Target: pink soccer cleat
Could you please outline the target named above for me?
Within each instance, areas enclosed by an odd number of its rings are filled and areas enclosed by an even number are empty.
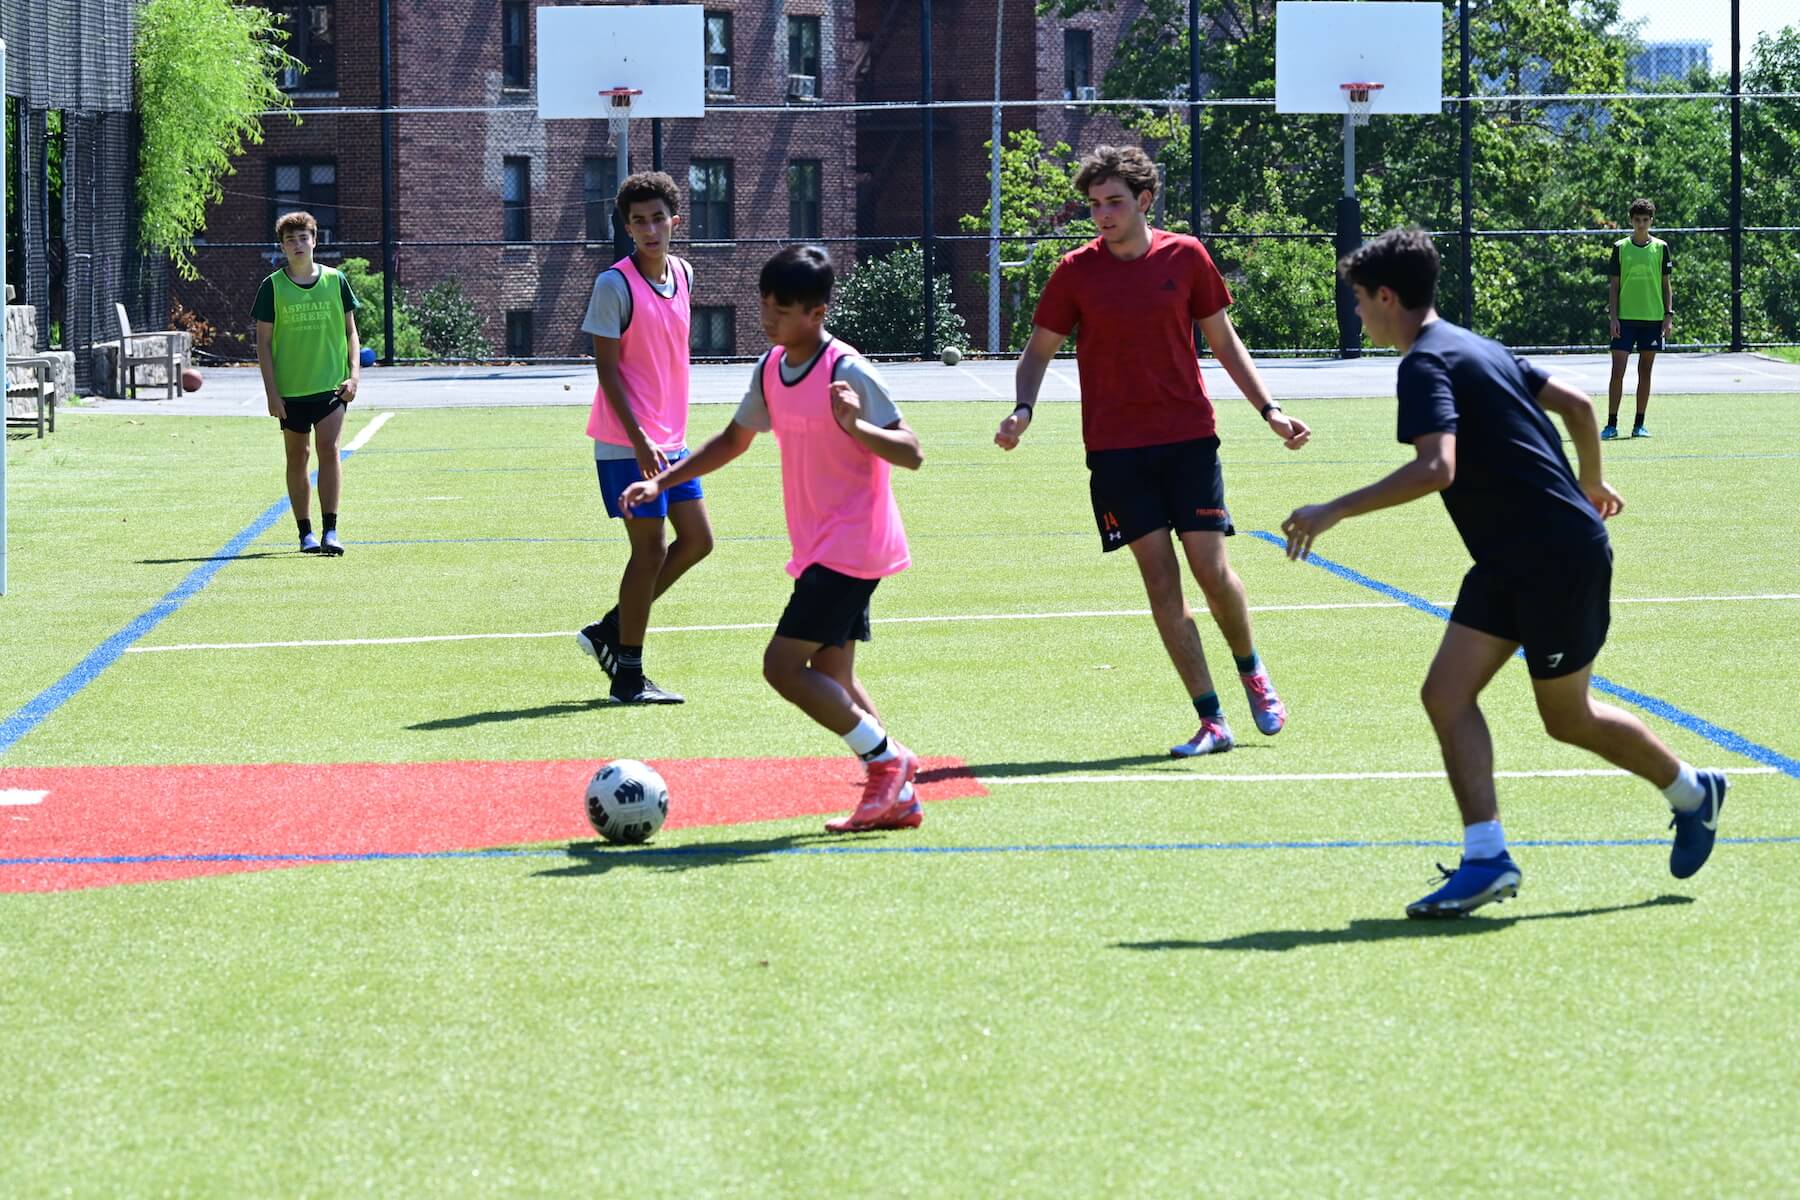
[[[825,827],[828,832],[841,833],[918,827],[922,822],[922,811],[912,785],[919,766],[917,756],[897,743],[892,743],[897,757],[883,762],[874,762],[867,765],[868,774],[862,798],[854,812],[847,817],[828,822]]]
[[[1283,729],[1287,715],[1285,706],[1274,689],[1266,669],[1260,667],[1257,671],[1240,676],[1253,716],[1253,720],[1259,732],[1267,736],[1273,736]]]
[[[1203,719],[1198,731],[1189,741],[1171,748],[1171,756],[1183,758],[1225,752],[1233,748],[1234,741],[1228,726],[1222,717],[1209,717]]]

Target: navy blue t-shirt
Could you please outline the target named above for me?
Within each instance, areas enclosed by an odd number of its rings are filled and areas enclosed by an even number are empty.
[[[1500,564],[1541,559],[1544,550],[1607,539],[1603,524],[1579,486],[1554,425],[1535,399],[1550,375],[1497,342],[1440,319],[1424,326],[1398,369],[1398,441],[1410,444],[1423,435],[1452,432],[1456,437],[1455,480],[1440,494],[1471,555],[1477,562]]]

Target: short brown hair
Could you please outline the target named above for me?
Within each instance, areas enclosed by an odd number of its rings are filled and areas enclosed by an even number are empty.
[[[1429,234],[1417,225],[1389,230],[1343,257],[1338,264],[1339,277],[1371,294],[1385,286],[1391,288],[1404,308],[1416,311],[1428,307],[1434,299],[1441,263],[1440,256]]]
[[[1116,178],[1125,184],[1135,195],[1157,192],[1158,180],[1155,164],[1143,150],[1135,146],[1117,147],[1103,145],[1097,147],[1080,161],[1074,181],[1075,190],[1085,199],[1094,184]]]
[[[1640,197],[1632,201],[1629,207],[1629,216],[1633,218],[1641,214],[1654,217],[1656,209],[1654,202],[1647,198]]]
[[[308,212],[298,210],[289,212],[280,217],[275,226],[275,235],[278,242],[282,241],[290,231],[298,229],[310,229],[316,237],[318,233],[318,224],[313,215]]]
[[[679,193],[674,179],[666,172],[651,171],[631,174],[620,186],[616,199],[616,209],[622,221],[628,218],[630,205],[635,202],[661,200],[671,217],[679,213]]]

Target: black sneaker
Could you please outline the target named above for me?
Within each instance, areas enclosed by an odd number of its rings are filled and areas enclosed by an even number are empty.
[[[333,529],[324,533],[319,552],[326,556],[342,556],[344,552],[344,547],[339,539],[337,531]]]
[[[583,652],[595,659],[611,680],[618,677],[619,660],[618,622],[615,609],[607,614],[598,622],[588,625],[576,634],[576,639]]]
[[[681,695],[664,690],[640,673],[628,676],[624,675],[616,677],[609,691],[614,702],[625,705],[666,705],[681,704],[686,701]]]
[[[302,553],[311,554],[319,554],[322,550],[320,540],[316,534],[309,532],[301,535],[299,548]]]

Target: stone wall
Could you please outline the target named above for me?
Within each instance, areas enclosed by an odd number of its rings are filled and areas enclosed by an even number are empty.
[[[50,358],[52,365],[51,378],[55,385],[55,393],[59,401],[75,395],[74,353],[67,351],[46,351],[37,349],[39,342],[35,307],[9,304],[5,307],[4,342],[7,357],[37,356]],[[33,374],[29,369],[8,367],[6,384],[7,390],[32,386]]]

